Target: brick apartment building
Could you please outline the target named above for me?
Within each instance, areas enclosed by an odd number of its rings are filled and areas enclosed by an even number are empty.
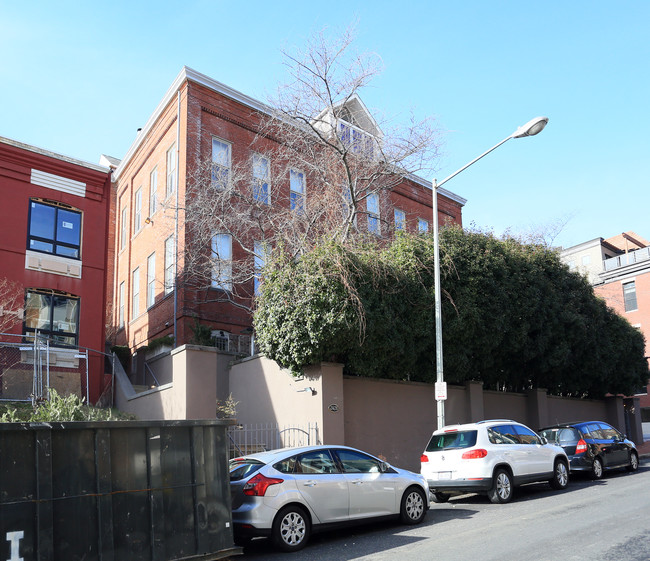
[[[626,232],[607,239],[599,238],[563,250],[561,254],[563,260],[570,268],[586,275],[594,288],[594,292],[605,300],[607,304],[632,325],[642,331],[646,339],[646,358],[650,360],[650,242],[632,232]],[[639,400],[644,428],[644,434],[650,435],[650,384],[644,389],[640,389]]]
[[[177,346],[189,341],[196,321],[208,326],[222,348],[245,352],[250,349],[251,317],[249,312],[237,302],[214,302],[211,293],[229,288],[218,282],[199,295],[176,280],[182,273],[185,247],[189,236],[183,213],[187,200],[189,178],[196,172],[200,162],[212,159],[212,165],[227,168],[232,164],[251,159],[253,143],[262,144],[265,152],[273,154],[276,138],[259,136],[260,123],[269,110],[264,104],[184,66],[114,172],[115,206],[115,272],[111,289],[113,323],[115,331],[113,342],[129,346],[132,351],[166,335],[174,335]],[[383,223],[392,223],[389,229],[424,230],[429,228],[432,206],[431,183],[413,176],[392,189],[381,208]],[[265,177],[263,187],[271,205],[292,205],[297,178],[301,197],[318,196],[309,191],[309,177],[292,171],[281,177]],[[438,195],[440,223],[462,224],[462,209],[465,199],[440,188]],[[218,241],[228,246],[222,252],[234,259],[241,257],[241,249],[231,237],[223,236]],[[266,175],[273,169],[273,162],[262,161]],[[359,99],[354,98],[355,111],[366,111]],[[371,115],[365,122],[372,123]]]
[[[24,308],[17,311],[21,317],[1,340],[5,344],[15,341],[31,342],[36,331],[53,347],[47,359],[52,385],[56,386],[54,378],[72,372],[79,373],[71,387],[95,403],[104,387],[104,352],[106,339],[106,311],[105,304],[112,268],[108,258],[110,252],[108,231],[110,220],[111,173],[108,167],[88,163],[0,137],[0,192],[3,203],[0,207],[0,278],[5,279],[20,292],[20,299],[24,299]],[[35,359],[22,344],[13,360],[0,362],[0,377],[10,368],[13,375],[4,377],[2,390],[7,398],[12,393],[9,383],[24,378],[29,385],[26,395],[9,397],[29,398]],[[80,364],[79,349],[90,349],[88,364]],[[86,386],[86,365],[89,385]]]

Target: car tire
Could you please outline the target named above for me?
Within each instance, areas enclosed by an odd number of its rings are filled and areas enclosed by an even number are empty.
[[[592,479],[597,480],[601,479],[603,476],[603,466],[602,461],[599,457],[595,457],[592,462],[591,475]]]
[[[310,535],[310,521],[304,509],[298,506],[289,506],[282,509],[275,517],[272,528],[272,540],[275,546],[282,551],[289,552],[297,551],[303,548],[306,544]]]
[[[495,471],[493,479],[493,486],[488,492],[488,496],[491,502],[495,504],[504,504],[511,501],[513,494],[513,485],[510,473],[506,469],[500,468]]]
[[[430,494],[432,499],[435,503],[444,503],[448,502],[450,498],[450,494],[438,492],[434,492]]]
[[[634,472],[638,470],[639,466],[639,461],[637,453],[631,450],[630,455],[630,463],[627,467],[626,469],[631,472]]]
[[[556,460],[554,468],[554,473],[552,478],[549,482],[552,488],[558,490],[562,490],[566,488],[568,484],[569,476],[569,471],[566,461],[559,459],[561,460]]]
[[[415,487],[410,487],[405,492],[402,498],[400,512],[400,516],[401,520],[404,524],[413,525],[420,523],[426,515],[426,507],[427,503],[425,493],[421,488]]]

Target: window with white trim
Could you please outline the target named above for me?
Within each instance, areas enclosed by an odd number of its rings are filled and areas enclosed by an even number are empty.
[[[124,327],[125,315],[125,283],[126,282],[122,281],[119,286],[118,297],[118,327]]]
[[[429,223],[426,219],[418,218],[418,232],[421,233],[427,233],[429,230]]]
[[[215,188],[220,189],[224,189],[228,187],[230,178],[231,156],[231,145],[228,143],[217,138],[212,138],[212,183]]]
[[[157,168],[154,168],[150,174],[149,197],[149,217],[153,216],[157,209]]]
[[[134,232],[137,233],[141,229],[142,225],[142,187],[136,190],[134,197]]]
[[[624,302],[624,307],[626,312],[638,310],[636,292],[635,281],[622,283]]]
[[[304,173],[291,169],[290,172],[290,209],[299,212],[303,211],[304,207],[305,182],[304,177]]]
[[[147,284],[146,303],[148,309],[153,306],[155,302],[155,251],[147,259]]]
[[[365,156],[369,158],[373,157],[375,150],[375,141],[374,137],[357,127],[346,122],[339,121],[339,134],[342,144],[348,148],[351,152]]]
[[[370,193],[366,199],[366,208],[368,216],[368,231],[379,236],[381,233],[380,225],[379,202],[379,195],[376,193]]]
[[[269,159],[258,154],[253,154],[253,198],[263,204],[270,204],[270,168]]]
[[[176,167],[177,163],[176,152],[176,147],[175,142],[168,150],[166,154],[166,186],[165,190],[166,194],[166,197],[168,197],[175,191],[176,187]]]
[[[213,263],[211,287],[231,292],[233,287],[232,276],[232,238],[230,234],[215,234],[212,239],[212,265]]]
[[[268,244],[260,240],[254,240],[254,292],[257,296],[262,278],[262,271],[268,260],[270,253]]]
[[[174,288],[175,266],[175,255],[174,236],[172,235],[165,240],[164,249],[164,291],[166,295],[172,292]]]
[[[121,250],[125,248],[127,241],[128,224],[127,207],[123,207],[121,212],[121,216],[120,245]]]
[[[55,345],[74,346],[78,345],[79,313],[79,298],[68,294],[52,290],[27,289],[25,297],[24,325],[23,332],[26,337],[33,338],[36,332],[43,336],[48,337]]]
[[[394,214],[395,230],[405,231],[406,227],[406,216],[404,211],[400,209],[394,208]]]
[[[80,259],[82,213],[71,207],[46,202],[30,198],[29,216],[28,249],[75,259]]]
[[[131,316],[133,320],[138,317],[139,313],[139,266],[132,272],[132,314]]]

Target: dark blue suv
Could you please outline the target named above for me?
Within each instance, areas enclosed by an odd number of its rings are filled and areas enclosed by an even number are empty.
[[[590,473],[594,479],[602,478],[604,470],[624,467],[633,472],[637,470],[639,465],[638,453],[635,444],[619,431],[608,424],[600,421],[588,421],[584,422],[559,424],[540,429],[538,432],[550,442],[561,446],[565,451],[570,463],[571,472],[581,471]]]

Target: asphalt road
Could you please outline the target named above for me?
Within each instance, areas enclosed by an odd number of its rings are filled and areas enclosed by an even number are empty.
[[[276,552],[268,540],[254,540],[244,551],[244,555],[235,559],[247,560],[302,561],[386,561],[390,560],[427,561],[521,561],[525,560],[544,561],[650,561],[650,460],[642,460],[639,471],[633,474],[623,471],[608,473],[604,479],[596,482],[584,477],[573,476],[567,491],[555,492],[546,484],[536,484],[517,489],[513,502],[506,505],[492,505],[485,496],[469,495],[453,499],[445,504],[433,504],[423,524],[408,528],[392,520],[314,535],[304,550],[291,554]]]

